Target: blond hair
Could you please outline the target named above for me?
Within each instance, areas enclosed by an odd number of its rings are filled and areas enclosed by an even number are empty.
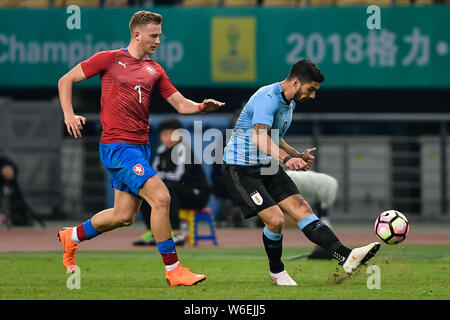
[[[162,23],[162,15],[148,11],[142,10],[141,11],[137,11],[132,17],[129,24],[130,32],[132,33],[134,29],[138,26],[147,24],[152,23],[159,25]]]

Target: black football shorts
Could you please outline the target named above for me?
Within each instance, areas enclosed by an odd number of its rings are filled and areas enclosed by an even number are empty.
[[[262,165],[256,166],[245,166],[226,164],[222,164],[222,174],[225,185],[233,199],[240,205],[243,211],[245,218],[249,218],[255,216],[261,211],[274,205],[292,195],[299,194],[297,187],[279,164],[277,172],[269,175],[261,173]]]

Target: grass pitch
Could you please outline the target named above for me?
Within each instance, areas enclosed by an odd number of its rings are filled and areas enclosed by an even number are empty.
[[[159,253],[154,249],[143,251],[79,251],[77,259],[81,272],[81,289],[69,290],[66,285],[69,276],[62,267],[61,252],[0,253],[0,299],[95,299],[210,300],[253,300],[348,299],[381,299],[390,300],[413,299],[450,299],[450,245],[405,245],[391,246],[383,245],[376,256],[351,276],[345,274],[335,260],[323,261],[301,259],[287,262],[287,257],[312,251],[312,247],[284,248],[283,256],[286,269],[299,285],[298,287],[281,287],[272,285],[269,277],[267,259],[263,248],[246,248],[234,249],[212,248],[205,249],[179,248],[178,252],[183,265],[198,273],[206,273],[207,280],[193,287],[168,287],[164,275],[164,269]],[[374,274],[367,273],[368,267],[374,263],[380,268],[380,289],[367,289],[368,278]]]

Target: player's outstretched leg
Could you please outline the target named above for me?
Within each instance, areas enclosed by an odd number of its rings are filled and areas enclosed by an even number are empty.
[[[86,222],[75,227],[65,227],[59,230],[58,235],[58,240],[62,243],[64,251],[63,256],[63,264],[66,269],[68,273],[74,273],[76,264],[76,252],[78,249],[78,243],[85,240],[91,239],[96,236],[100,234],[100,233],[96,231],[92,225],[90,218]]]
[[[374,256],[379,249],[381,245],[377,242],[373,242],[365,246],[353,249],[350,253],[348,257],[342,266],[346,273],[352,273],[352,271],[356,269],[367,261]]]
[[[113,230],[117,228],[131,225],[134,222],[135,216],[140,207],[141,201],[125,191],[114,189],[114,208],[107,209],[103,210],[95,215],[90,219],[79,225],[74,227],[70,227],[62,228],[58,233],[58,237],[62,244],[64,249],[63,258],[63,264],[67,271],[72,273],[75,272],[76,260],[76,252],[78,248],[78,244],[83,241],[92,239],[97,236],[105,232]]]
[[[313,212],[309,204],[299,194],[295,194],[279,202],[279,206],[291,216],[296,221],[299,228],[305,235],[308,239],[325,250],[336,259],[343,268],[346,273],[350,273],[375,255],[380,246],[377,241],[361,248],[351,249],[343,245],[330,228],[317,217]]]
[[[58,240],[62,243],[64,251],[63,254],[63,264],[66,269],[67,273],[74,273],[76,264],[76,252],[78,248],[78,244],[72,241],[71,237],[73,228],[69,227],[64,227],[58,231]]]
[[[380,243],[374,242],[361,248],[356,248],[352,250],[342,244],[330,228],[326,225],[314,214],[310,214],[296,224],[298,225],[308,239],[318,245],[331,254],[334,258],[338,260],[340,265],[341,265],[346,273],[351,273],[375,255],[380,247]]]

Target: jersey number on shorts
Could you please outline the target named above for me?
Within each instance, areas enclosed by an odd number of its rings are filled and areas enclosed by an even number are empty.
[[[139,85],[136,85],[134,89],[136,90],[136,89],[138,90],[139,98],[139,103],[143,102],[142,101],[141,88]]]

